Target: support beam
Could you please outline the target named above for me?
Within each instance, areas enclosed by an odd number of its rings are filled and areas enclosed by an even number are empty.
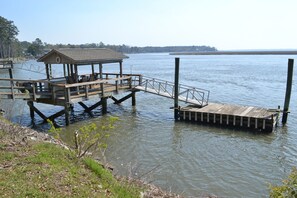
[[[61,116],[65,114],[65,113],[64,109],[48,117],[47,119],[51,119],[49,120],[54,121],[54,119]]]
[[[118,100],[113,97],[111,98],[116,102],[113,104],[118,104],[123,102],[131,97],[132,97],[133,93],[133,92],[124,97]]]
[[[288,67],[287,80],[286,93],[284,105],[282,121],[283,124],[286,124],[287,120],[290,100],[291,95],[292,83],[293,75],[293,71],[294,59],[289,59],[288,62]]]
[[[84,111],[88,113],[92,116],[94,115],[91,113],[92,111],[93,110],[99,106],[102,105],[102,100],[89,107],[87,106],[82,102],[78,102],[78,104],[79,104],[86,110]]]
[[[30,116],[33,122],[34,118],[34,114],[35,112],[45,121],[43,122],[47,122],[48,119],[52,121],[54,124],[54,119],[63,115],[66,113],[64,109],[48,117],[47,117],[40,111],[34,106],[34,102],[32,101],[28,101],[27,103],[30,109]],[[67,124],[67,118],[66,120],[66,126]],[[69,116],[69,113],[68,114]],[[69,126],[69,123],[68,124]]]
[[[179,58],[175,58],[175,80],[174,85],[175,83],[174,90],[174,116],[175,120],[178,120],[179,116],[178,103],[179,87],[178,84],[179,86],[179,66],[180,60]]]
[[[111,98],[115,103],[113,104],[118,104],[118,100],[113,96],[111,96]]]
[[[92,118],[94,116],[92,112],[91,111],[88,106],[87,106],[82,102],[78,102],[78,104],[79,104],[84,108],[84,112],[88,113]]]
[[[32,118],[31,112],[32,114],[35,112],[46,122],[48,118],[37,109],[34,105],[33,101],[31,101],[27,102],[27,103],[30,108],[30,112],[31,118]],[[33,113],[32,112],[33,110]],[[33,117],[34,119],[34,116]]]

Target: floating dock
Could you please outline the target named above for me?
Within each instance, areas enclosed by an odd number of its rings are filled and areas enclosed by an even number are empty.
[[[220,126],[234,128],[246,129],[254,131],[267,132],[272,132],[277,123],[279,115],[279,110],[275,109],[268,109],[256,107],[234,105],[226,104],[210,103],[206,106],[201,108],[192,106],[183,107],[179,109],[179,119],[181,120],[199,123],[200,124],[207,124]]]

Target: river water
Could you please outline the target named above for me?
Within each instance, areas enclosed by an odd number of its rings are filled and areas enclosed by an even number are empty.
[[[173,106],[173,100],[150,94],[138,92],[136,96],[137,106],[132,108],[130,99],[119,105],[114,105],[110,100],[108,106],[109,115],[92,118],[82,113],[82,109],[75,104],[75,114],[73,118],[76,122],[64,130],[65,134],[71,134],[74,130],[87,123],[94,122],[98,124],[105,122],[110,115],[120,117],[107,141],[108,147],[106,154],[107,159],[114,167],[117,174],[132,176],[154,183],[166,190],[193,197],[208,194],[215,194],[221,197],[268,197],[268,183],[280,184],[282,179],[286,177],[297,162],[297,124],[296,81],[294,81],[288,122],[286,126],[279,125],[272,134],[257,134],[244,131],[225,129],[180,122],[175,122],[173,118],[173,111],[169,108]],[[226,55],[210,56],[180,56],[180,83],[210,90],[210,102],[216,102],[264,107],[276,109],[278,105],[283,106],[285,93],[288,58],[297,58],[297,56],[278,55]],[[124,61],[124,73],[137,73],[156,78],[173,81],[174,77],[174,57],[167,54],[130,54],[128,59]],[[10,119],[23,125],[31,126],[27,105],[22,101],[2,101],[1,106],[6,109]],[[45,78],[41,74],[30,72],[18,68],[34,68],[39,71],[43,65],[34,61],[30,61],[22,64],[15,65],[14,76],[21,78]],[[48,115],[52,114],[63,108],[37,104],[35,105]],[[118,71],[118,65],[104,65],[104,72]],[[53,67],[55,75],[61,74],[61,69]],[[46,125],[38,124],[37,128],[41,129],[46,128]],[[41,119],[36,115],[36,123],[41,123]],[[85,71],[91,71],[86,65]],[[0,76],[9,76],[2,72]],[[297,80],[296,71],[293,79]],[[58,122],[63,123],[63,117]],[[89,101],[90,105],[95,101]]]

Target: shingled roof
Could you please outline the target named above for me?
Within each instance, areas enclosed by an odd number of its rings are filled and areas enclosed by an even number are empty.
[[[110,63],[121,62],[124,58],[128,58],[128,57],[120,53],[114,51],[110,49],[102,48],[63,48],[61,49],[54,49],[49,52],[37,60],[39,62],[43,62],[46,64],[76,64],[80,65],[89,64]]]

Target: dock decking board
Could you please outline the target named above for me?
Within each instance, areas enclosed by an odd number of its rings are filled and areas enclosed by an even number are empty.
[[[210,103],[206,106],[201,108],[193,106],[189,106],[180,108],[179,113],[180,120],[190,121],[192,122],[209,124],[237,128],[246,128],[252,130],[267,132],[271,132],[273,131],[278,118],[278,113],[276,110],[272,111],[268,109],[256,107],[244,106],[214,103]]]

